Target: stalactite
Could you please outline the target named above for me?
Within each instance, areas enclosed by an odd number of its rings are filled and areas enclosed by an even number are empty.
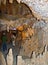
[[[21,0],[17,0],[18,2],[19,4]]]
[[[9,3],[13,3],[13,0],[9,0]]]
[[[4,5],[6,5],[6,0],[1,0]]]

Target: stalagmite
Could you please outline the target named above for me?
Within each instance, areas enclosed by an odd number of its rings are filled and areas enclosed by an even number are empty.
[[[11,49],[10,47],[9,52],[7,56],[7,65],[13,65],[13,58],[12,47]]]
[[[36,56],[35,52],[33,52],[33,53],[33,57],[35,60]]]
[[[7,26],[7,32],[9,32],[9,26]]]
[[[18,56],[17,59],[17,65],[23,65],[23,63],[22,56]]]
[[[3,54],[4,53],[0,52],[0,65],[6,65],[5,59]]]
[[[47,44],[45,47],[45,54],[47,51]]]

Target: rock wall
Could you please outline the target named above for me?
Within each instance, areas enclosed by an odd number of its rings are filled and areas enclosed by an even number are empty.
[[[43,21],[36,21],[38,22],[34,23],[32,27],[35,31],[34,30],[34,35],[31,36],[31,39],[30,37],[26,39],[22,42],[20,51],[20,55],[25,56],[26,56],[30,57],[33,51],[37,52],[36,53],[36,54],[41,53],[44,51],[44,47],[47,43],[48,46],[48,25],[47,27],[48,23],[46,23]],[[30,32],[31,32],[31,31],[30,30]],[[27,50],[28,50],[28,51],[27,52]]]
[[[48,1],[46,0],[21,0],[21,2],[23,2],[27,4],[33,13],[35,17],[39,18],[37,19],[42,19],[47,20],[48,18],[48,8],[47,10],[48,6]]]
[[[45,46],[45,52],[44,50],[43,54],[39,54],[36,58],[36,56],[35,52],[33,52],[32,57],[31,59],[23,59],[22,56],[18,56],[18,60],[17,65],[20,65],[18,64],[23,65],[48,65],[48,55],[47,46]]]
[[[37,53],[35,54],[42,53],[43,52],[45,44],[47,44],[48,46],[48,22],[46,22],[42,20],[38,21],[31,17],[32,18],[21,18],[13,22],[14,21],[8,21],[10,22],[6,21],[5,22],[4,21],[5,25],[12,26],[12,31],[15,27],[16,31],[17,29],[18,31],[16,38],[16,44],[18,43],[19,44],[18,47],[20,51],[19,50],[19,55],[24,56],[32,57],[31,56],[32,52],[34,51]],[[3,20],[2,23],[0,24],[3,24]],[[8,22],[8,23],[7,24],[7,22]],[[1,26],[4,27],[2,29],[5,27]],[[9,37],[9,39],[10,39],[10,38]],[[20,43],[20,41],[21,41],[21,42]],[[18,46],[16,46],[16,47],[17,47]],[[28,50],[28,51],[27,52],[27,50]]]

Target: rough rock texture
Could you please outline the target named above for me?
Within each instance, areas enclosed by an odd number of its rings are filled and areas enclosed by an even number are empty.
[[[36,19],[43,19],[48,20],[48,0],[17,0],[19,4],[21,2],[26,4],[31,10],[32,11],[34,16],[38,18]],[[0,5],[1,3],[6,4],[7,2],[7,0],[0,0]],[[13,0],[9,0],[9,3],[13,4],[12,3],[15,1]],[[12,6],[13,5],[11,5],[11,6]]]
[[[18,56],[18,60],[17,65],[20,65],[18,64],[23,65],[48,65],[48,55],[47,46],[45,46],[45,52],[44,50],[43,54],[39,54],[36,58],[36,56],[35,52],[33,52],[32,57],[30,60],[29,58],[27,59],[28,58],[24,59],[21,57],[23,56]]]
[[[31,16],[33,15],[27,15],[27,16],[20,18],[17,19],[13,21],[14,20],[10,20],[0,19],[0,23],[1,27],[0,25],[1,30],[5,30],[3,29],[7,30],[6,29],[9,25],[10,29],[17,28],[19,27],[17,26],[22,26],[24,24],[28,25],[27,24],[33,25],[33,23],[37,20],[33,17]]]
[[[10,47],[9,52],[7,56],[7,65],[13,65],[13,58],[12,47],[11,49]]]
[[[4,56],[2,52],[0,52],[0,65],[6,65],[6,62]]]
[[[26,4],[30,9],[32,12],[34,16],[34,19],[31,15],[31,17],[27,15],[28,18],[24,17],[21,18],[21,17],[18,19],[14,18],[17,20],[12,19],[15,21],[10,20],[12,21],[8,20],[10,21],[5,20],[7,21],[3,20],[1,20],[0,24],[2,25],[1,30],[6,30],[6,28],[8,32],[10,28],[10,30],[12,30],[16,29],[18,33],[17,32],[16,40],[19,44],[20,46],[19,47],[20,51],[19,54],[23,56],[29,56],[29,58],[34,50],[38,55],[38,53],[42,53],[44,49],[45,44],[47,44],[48,46],[48,22],[47,24],[48,20],[48,1],[46,0],[16,0],[20,3],[21,2]],[[15,11],[17,10],[14,10],[15,5],[14,7],[13,5],[13,10],[10,10],[12,9],[12,4],[11,5],[10,4],[11,3],[13,3],[13,0],[9,0],[9,4],[7,4],[11,6],[8,7],[7,9],[8,11],[8,14],[12,14],[11,11],[13,11],[13,14],[17,13]],[[21,10],[19,9],[18,13],[20,13],[20,15],[23,14],[23,16],[25,12],[22,13],[22,8],[23,7],[18,7],[21,8]],[[9,18],[11,17],[11,19],[14,17],[8,16],[6,17]],[[36,20],[35,17],[38,19],[40,20]],[[25,8],[26,12],[28,11],[28,9],[26,10]],[[24,15],[29,14],[27,13]],[[8,9],[9,7],[11,8],[9,9]],[[21,39],[21,43],[20,41]]]
[[[27,4],[32,11],[35,17],[39,18],[40,19],[48,19],[48,0],[21,0],[21,2],[23,2]]]
[[[31,57],[32,52],[34,51],[37,53],[35,54],[42,53],[43,52],[45,44],[47,44],[48,46],[48,23],[43,21],[43,20],[38,21],[34,18],[30,17],[26,18],[21,18],[14,21],[5,21],[5,23],[4,20],[0,20],[2,21],[1,23],[3,26],[3,21],[5,26],[6,25],[8,25],[10,29],[10,30],[14,30],[15,27],[17,33],[16,34],[16,45],[17,43],[20,45],[16,46],[18,45],[15,46],[19,48],[17,49],[21,50],[19,51],[19,55]],[[4,29],[2,28],[6,29],[6,27],[4,28],[4,26],[1,27],[2,31]],[[7,24],[7,22],[8,22],[8,23]],[[10,28],[10,26],[11,26],[11,27]],[[9,39],[10,39],[10,38],[9,37]],[[28,51],[27,52],[27,50],[28,50]]]
[[[47,34],[48,33],[48,30],[47,29],[48,29],[48,26],[47,25],[48,25],[48,23],[45,23],[44,21],[37,21],[36,23],[34,23],[34,25],[32,27],[33,29],[31,29],[33,32],[32,35],[26,38],[25,40],[24,39],[21,45],[20,55],[24,55],[30,57],[33,51],[35,51],[37,55],[38,53],[42,53],[44,51],[44,46],[47,44],[48,45],[47,41],[48,42],[47,38],[48,39],[48,34]],[[26,33],[30,33],[26,31]],[[30,29],[30,28],[29,28]],[[34,29],[34,30],[33,29]],[[31,31],[30,31],[31,32]],[[24,36],[25,36],[25,35]],[[28,50],[28,51],[27,51]]]

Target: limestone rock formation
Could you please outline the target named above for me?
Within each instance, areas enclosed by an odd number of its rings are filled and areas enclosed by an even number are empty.
[[[7,65],[13,65],[13,58],[12,49],[10,47],[9,52],[7,56]]]
[[[45,46],[45,52],[44,50],[43,54],[39,54],[36,58],[36,56],[35,52],[33,52],[32,57],[30,60],[29,58],[23,59],[22,56],[18,56],[18,60],[17,65],[19,65],[20,62],[20,65],[48,65],[48,55],[47,46]]]
[[[13,0],[9,0],[9,3],[13,3]]]
[[[0,65],[6,65],[6,62],[4,56],[2,52],[0,52]]]
[[[17,0],[19,4],[21,2],[26,4],[26,6],[27,4],[29,8],[30,8],[33,13],[33,15],[39,19],[43,19],[48,20],[48,0]],[[1,3],[6,4],[7,0],[0,0],[0,5]],[[9,3],[13,3],[14,0],[9,0]]]
[[[3,21],[1,18],[0,24],[2,25],[0,28],[2,30],[6,30],[6,28],[8,32],[10,28],[10,30],[12,30],[16,29],[17,34],[16,35],[16,42],[19,43],[20,46],[18,46],[20,50],[19,54],[23,56],[29,56],[29,58],[34,50],[38,55],[38,53],[42,53],[44,49],[45,44],[47,44],[48,46],[48,22],[47,24],[48,20],[48,0],[17,0],[19,4],[19,6],[16,7],[16,4],[17,4],[15,0],[9,0],[9,3],[7,3],[7,9],[6,6],[2,5],[1,10],[3,13],[6,12],[8,14],[4,15],[4,19],[5,18]],[[29,8],[24,8],[26,7],[24,6],[21,4],[21,7],[20,5],[20,3],[24,3],[26,5],[28,5],[26,6],[30,8],[29,9],[29,10],[27,9]],[[14,15],[16,15],[17,13],[18,17],[20,13],[20,16],[19,18],[15,16],[15,18]],[[0,3],[4,1],[5,3],[5,0],[1,1],[0,2]],[[24,16],[21,17],[22,14]],[[3,10],[2,8],[3,6]],[[16,9],[14,8],[18,8]],[[6,21],[5,19],[7,19]],[[19,11],[18,9],[19,8]]]
[[[48,0],[21,0],[21,2],[23,2],[27,4],[32,11],[35,17],[39,18],[40,19],[48,19]]]
[[[16,33],[17,31],[16,36],[16,43],[15,46],[18,42],[18,45],[19,43],[18,48],[21,50],[17,52],[19,52],[19,55],[26,56],[30,57],[33,51],[37,52],[36,53],[36,54],[41,53],[43,52],[45,44],[47,44],[48,45],[47,41],[48,42],[47,38],[48,40],[48,23],[43,21],[42,20],[38,21],[35,19],[31,17],[32,18],[29,17],[27,18],[21,18],[15,21],[5,21],[5,23],[2,19],[1,22],[2,20],[1,24],[3,25],[3,21],[4,23],[4,24],[9,26],[10,30],[14,30],[15,27],[16,29]],[[4,27],[2,26],[3,27],[2,29],[2,31]],[[10,27],[11,25],[11,29]],[[17,47],[16,45],[15,47]],[[8,23],[7,24],[7,22],[8,22]],[[6,28],[5,27],[5,29],[6,29]],[[9,39],[10,39],[10,38],[9,37]],[[28,50],[28,51],[27,52],[27,50]]]

